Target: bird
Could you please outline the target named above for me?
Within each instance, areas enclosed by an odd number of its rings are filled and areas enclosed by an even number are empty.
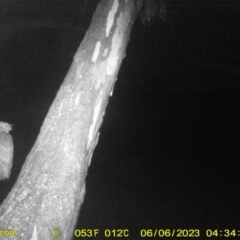
[[[13,141],[12,137],[9,132],[10,131],[12,130],[12,125],[11,125],[8,123],[4,122],[0,122],[0,180],[10,179],[9,178],[11,173],[11,169],[13,164],[13,154],[14,150]]]

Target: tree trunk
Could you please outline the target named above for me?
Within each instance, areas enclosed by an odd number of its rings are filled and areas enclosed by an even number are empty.
[[[24,240],[37,239],[53,239],[54,235],[61,235],[61,239],[71,239],[85,193],[85,179],[94,149],[98,140],[99,130],[108,100],[112,92],[121,63],[124,57],[132,26],[142,1],[115,1],[103,0],[99,3],[90,26],[82,42],[75,55],[71,66],[46,117],[37,140],[28,156],[16,183],[0,208],[0,229],[17,230],[11,234],[17,234],[12,239]]]

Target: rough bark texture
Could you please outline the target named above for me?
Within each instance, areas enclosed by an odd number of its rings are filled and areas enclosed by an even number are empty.
[[[84,39],[76,53],[69,71],[47,115],[35,144],[29,154],[16,183],[0,208],[0,229],[8,229],[17,230],[16,235],[10,239],[53,239],[52,230],[58,228],[61,232],[61,239],[71,239],[85,192],[85,179],[93,151],[98,141],[98,133],[109,97],[112,91],[125,52],[133,22],[142,1],[116,1],[103,0],[99,4],[93,17],[92,22],[86,34]]]

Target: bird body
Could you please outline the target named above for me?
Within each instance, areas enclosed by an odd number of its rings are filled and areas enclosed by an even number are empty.
[[[13,164],[13,152],[14,150],[12,136],[8,132],[12,130],[12,126],[9,124],[4,122],[0,122],[0,180],[4,180],[9,178],[11,173],[11,169]]]

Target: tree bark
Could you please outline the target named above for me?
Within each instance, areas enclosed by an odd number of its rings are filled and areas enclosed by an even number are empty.
[[[99,135],[99,130],[109,97],[112,93],[114,84],[122,61],[124,57],[130,34],[137,13],[141,5],[141,1],[117,1],[102,0],[99,4],[94,15],[90,26],[82,42],[75,55],[71,66],[46,117],[37,140],[27,158],[15,185],[0,207],[0,229],[10,229],[15,231],[16,236],[10,239],[45,239],[53,239],[53,234],[60,234],[62,239],[71,239],[85,193],[85,179],[94,149],[97,143]],[[53,232],[53,228],[58,230]]]

